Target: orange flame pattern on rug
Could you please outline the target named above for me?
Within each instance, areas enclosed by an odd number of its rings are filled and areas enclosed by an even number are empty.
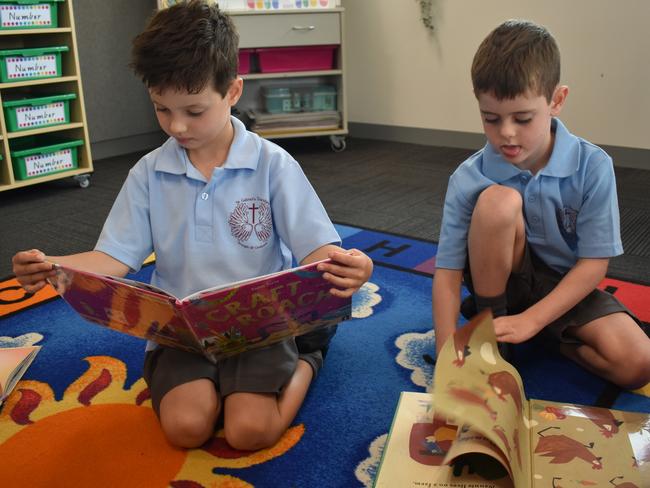
[[[67,388],[61,400],[57,400],[48,384],[35,381],[21,381],[0,412],[0,458],[9,469],[3,470],[2,486],[30,486],[67,487],[71,486],[116,487],[220,487],[243,488],[253,485],[233,476],[213,473],[214,468],[243,468],[268,461],[285,453],[300,441],[304,432],[304,425],[292,426],[274,447],[254,452],[236,451],[228,446],[221,431],[200,449],[187,450],[174,448],[166,442],[151,406],[146,385],[141,379],[125,390],[126,368],[123,362],[109,356],[95,356],[86,358],[90,368]]]

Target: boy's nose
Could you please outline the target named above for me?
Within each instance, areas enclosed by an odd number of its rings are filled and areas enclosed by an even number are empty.
[[[511,122],[507,121],[505,121],[501,124],[500,128],[500,132],[502,137],[507,138],[513,137],[516,135],[516,131],[515,124]]]
[[[186,131],[187,127],[185,123],[181,120],[177,119],[173,119],[170,124],[170,130],[175,134],[182,134]]]

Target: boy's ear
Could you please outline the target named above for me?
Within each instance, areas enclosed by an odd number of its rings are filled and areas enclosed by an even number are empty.
[[[550,106],[551,110],[551,115],[555,116],[559,115],[568,95],[569,90],[567,85],[559,85],[555,90],[551,102]]]
[[[241,96],[243,91],[243,79],[240,77],[236,77],[231,83],[228,90],[227,96],[230,106],[234,106],[237,103]]]

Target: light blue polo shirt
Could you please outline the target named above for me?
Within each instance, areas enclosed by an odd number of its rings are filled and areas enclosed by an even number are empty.
[[[107,218],[95,249],[106,253],[137,271],[144,260],[153,250],[156,254],[156,264],[151,283],[181,298],[203,289],[274,272],[291,267],[291,253],[298,262],[318,248],[329,243],[340,244],[341,240],[317,195],[297,162],[282,148],[248,131],[238,119],[231,117],[234,128],[234,138],[225,165],[215,169],[209,181],[191,164],[184,149],[172,138],[140,160],[131,170]]]
[[[490,185],[498,184],[514,188],[522,195],[527,239],[534,252],[547,264],[560,273],[567,273],[580,258],[609,258],[623,253],[615,178],[612,160],[602,149],[570,133],[559,119],[552,119],[552,128],[555,132],[554,148],[547,165],[534,175],[528,170],[521,170],[507,161],[489,144],[462,163],[450,177],[444,207],[436,264],[438,268],[463,269],[466,261],[468,231],[472,213],[479,194]]]

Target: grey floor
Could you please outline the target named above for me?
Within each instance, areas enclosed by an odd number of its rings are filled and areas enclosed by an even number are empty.
[[[326,139],[310,139],[287,141],[282,143],[299,161],[319,194],[333,221],[436,241],[438,237],[444,197],[448,177],[456,166],[473,152],[469,150],[350,138],[345,151],[333,154]],[[51,255],[81,252],[92,248],[111,205],[128,171],[142,154],[132,154],[96,162],[89,189],[80,189],[70,178],[0,193],[0,278],[11,275],[11,257],[17,250],[38,248]],[[626,255],[611,260],[610,273],[612,277],[650,284],[650,171],[616,167],[621,214],[621,228]]]

